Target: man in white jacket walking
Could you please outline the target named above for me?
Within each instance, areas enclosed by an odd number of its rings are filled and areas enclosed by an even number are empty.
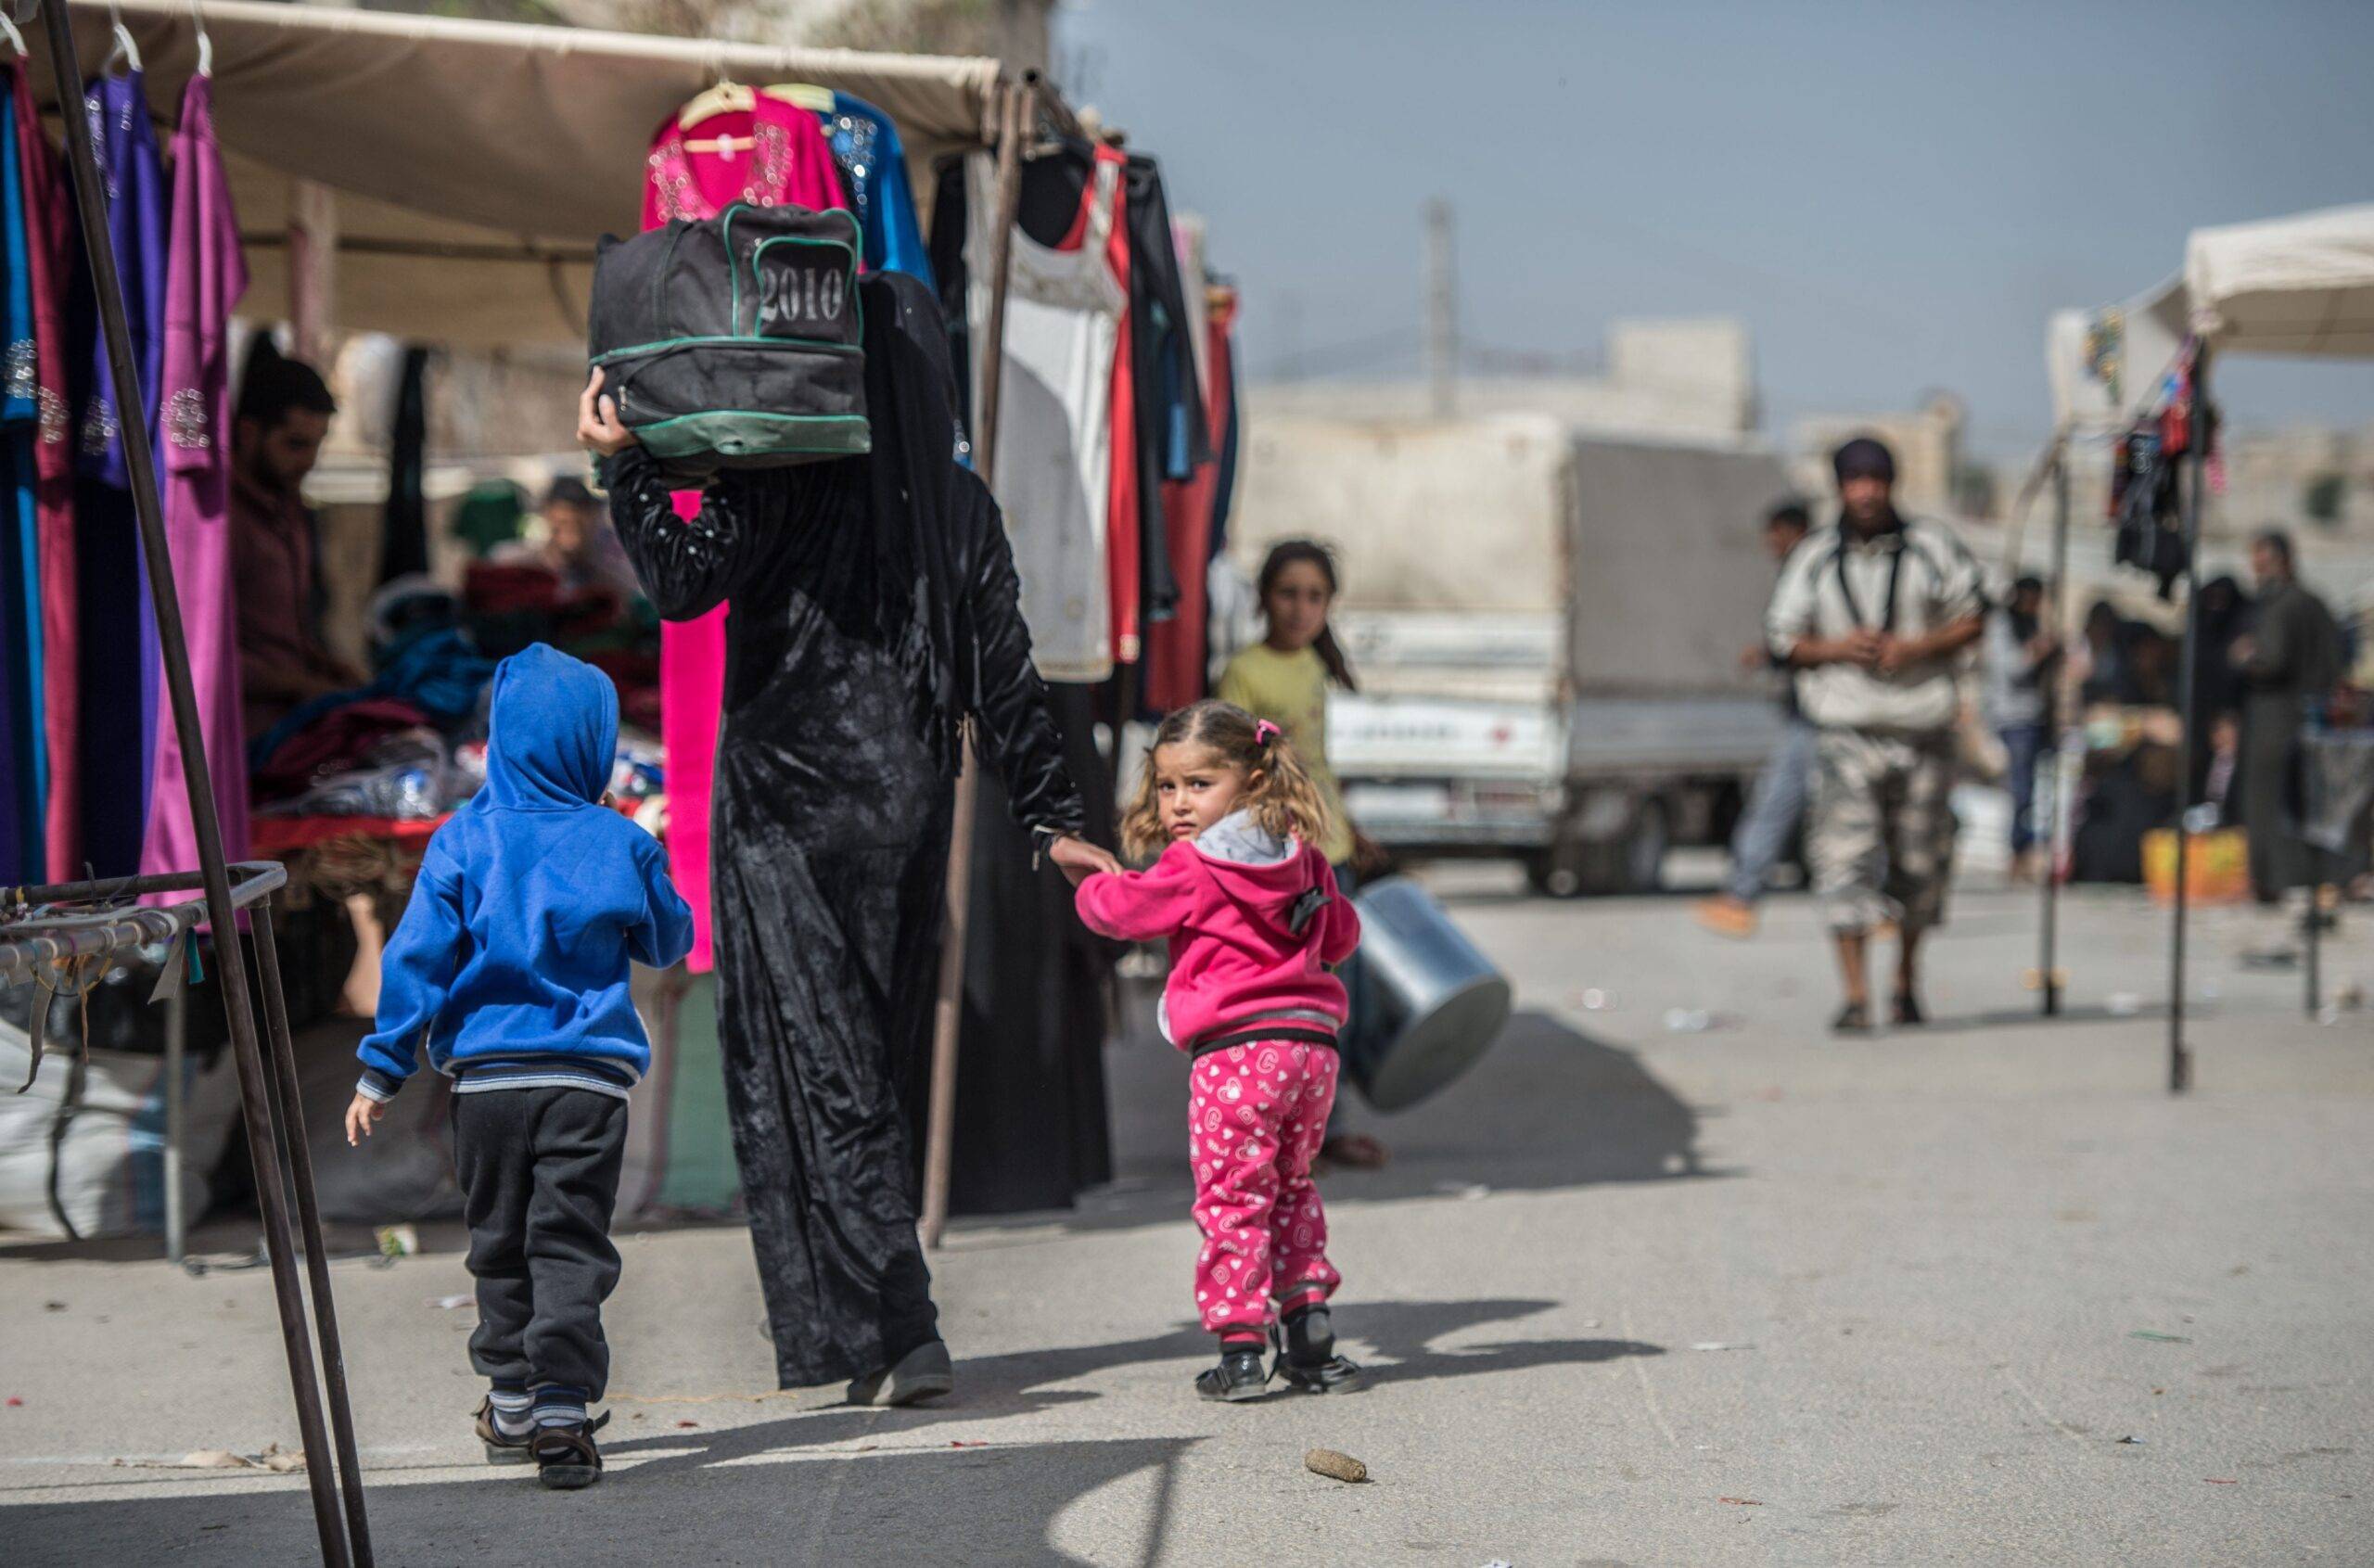
[[[1894,456],[1880,441],[1858,437],[1833,454],[1842,508],[1838,522],[1811,534],[1792,555],[1771,599],[1767,630],[1773,657],[1798,671],[1799,701],[1819,733],[1808,855],[1837,947],[1845,1001],[1832,1026],[1840,1033],[1862,1033],[1872,1026],[1866,950],[1871,927],[1893,921],[1902,936],[1891,1018],[1900,1027],[1922,1023],[1917,955],[1922,937],[1943,918],[1956,826],[1950,804],[1957,696],[1954,659],[1982,634],[1984,605],[1981,570],[1957,535],[1941,523],[1903,517],[1893,504]]]

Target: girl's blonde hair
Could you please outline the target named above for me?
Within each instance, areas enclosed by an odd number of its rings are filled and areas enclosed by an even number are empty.
[[[1324,796],[1281,729],[1272,721],[1258,719],[1232,704],[1210,698],[1174,711],[1163,720],[1147,750],[1143,778],[1120,823],[1124,848],[1135,859],[1150,858],[1166,842],[1159,813],[1155,753],[1163,747],[1183,745],[1203,747],[1248,776],[1249,788],[1237,804],[1266,832],[1315,844],[1325,839],[1330,821]]]

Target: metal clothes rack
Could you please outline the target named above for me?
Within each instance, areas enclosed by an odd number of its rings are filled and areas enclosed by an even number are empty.
[[[165,529],[153,448],[144,422],[134,421],[122,437],[166,684],[201,862],[196,873],[23,887],[0,892],[0,979],[78,951],[113,952],[151,940],[155,923],[126,910],[121,919],[73,924],[35,916],[36,905],[115,903],[142,894],[202,891],[204,899],[175,905],[183,937],[202,918],[222,937],[215,949],[270,1265],[323,1561],[333,1568],[369,1568],[374,1563],[336,1312],[322,1237],[268,899],[287,880],[276,863],[242,863],[236,886],[225,856]],[[71,185],[113,385],[140,385],[122,292],[108,227],[107,197],[86,116],[60,114]],[[70,7],[52,0],[42,16],[54,81],[80,82]],[[243,911],[251,910],[258,989],[251,991],[247,957],[236,936]]]

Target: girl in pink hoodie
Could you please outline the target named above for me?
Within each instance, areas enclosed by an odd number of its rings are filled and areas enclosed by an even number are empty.
[[[1160,1012],[1166,1037],[1191,1055],[1191,1155],[1196,1181],[1195,1217],[1205,1238],[1194,1284],[1201,1320],[1221,1342],[1221,1361],[1195,1380],[1203,1397],[1238,1402],[1266,1394],[1265,1351],[1276,1342],[1276,1373],[1293,1386],[1321,1393],[1348,1387],[1359,1370],[1335,1353],[1328,1302],[1342,1278],[1327,1259],[1325,1217],[1310,1174],[1339,1077],[1335,1039],[1347,1014],[1347,991],[1333,971],[1358,947],[1359,922],[1319,848],[1328,829],[1324,798],[1277,725],[1221,701],[1203,701],[1171,714],[1157,731],[1143,782],[1121,825],[1125,846],[1137,858],[1161,851],[1144,872],[1091,874],[1077,889],[1078,911],[1090,928],[1120,940],[1168,939],[1170,972]]]

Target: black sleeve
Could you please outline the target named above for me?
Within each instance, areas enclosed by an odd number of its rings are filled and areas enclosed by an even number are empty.
[[[1142,278],[1152,310],[1144,314],[1156,319],[1148,354],[1140,356],[1142,399],[1163,385],[1158,372],[1149,378],[1142,372],[1156,365],[1165,339],[1178,357],[1175,373],[1181,383],[1179,400],[1187,422],[1186,459],[1191,469],[1215,458],[1201,388],[1194,385],[1193,366],[1202,346],[1189,344],[1193,318],[1186,306],[1185,290],[1205,288],[1205,279],[1182,276],[1167,192],[1155,159],[1132,154],[1129,165],[1128,208],[1133,286]],[[1186,478],[1167,474],[1169,440],[1167,405],[1158,432],[1167,478]],[[1156,404],[1167,404],[1168,399],[1155,398]]]
[[[728,473],[705,488],[698,515],[686,521],[674,512],[670,489],[646,451],[632,445],[602,464],[600,478],[610,493],[611,520],[646,594],[663,618],[693,620],[729,599],[745,578],[762,524],[752,514],[756,498],[751,488]]]
[[[959,474],[960,502],[975,521],[971,567],[965,580],[964,614],[973,657],[968,704],[976,722],[976,741],[984,764],[995,770],[1009,796],[1015,822],[1040,837],[1081,833],[1086,820],[1082,798],[1064,759],[1062,738],[1051,714],[1046,688],[1033,664],[1029,632],[1019,610],[1017,577],[1001,517],[985,487],[972,474]]]

